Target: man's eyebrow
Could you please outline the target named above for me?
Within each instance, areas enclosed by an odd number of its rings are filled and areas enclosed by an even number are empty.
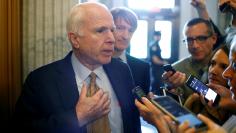
[[[105,26],[99,26],[94,28],[96,29],[94,30],[104,30],[109,28]]]

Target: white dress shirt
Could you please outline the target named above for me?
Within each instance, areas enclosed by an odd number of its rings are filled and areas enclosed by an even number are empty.
[[[123,124],[121,110],[119,103],[116,96],[114,92],[111,84],[102,66],[93,71],[97,76],[96,80],[96,84],[103,90],[109,93],[109,96],[111,100],[111,102],[110,106],[111,110],[108,116],[112,133],[123,133]],[[76,57],[73,52],[71,58],[72,64],[75,74],[76,81],[79,93],[81,92],[81,89],[84,81],[88,86],[90,80],[89,76],[92,71],[90,70],[82,64],[81,63]]]

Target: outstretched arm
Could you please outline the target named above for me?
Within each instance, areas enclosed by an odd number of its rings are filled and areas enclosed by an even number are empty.
[[[202,19],[210,20],[210,18],[206,7],[205,0],[191,0],[190,2],[193,7],[195,7],[198,13],[199,17],[204,18]]]

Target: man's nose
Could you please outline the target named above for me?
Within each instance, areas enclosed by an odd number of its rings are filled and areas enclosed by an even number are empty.
[[[199,47],[201,45],[195,40],[196,39],[192,40],[192,45],[191,46],[195,48]]]
[[[110,40],[110,41],[115,42],[115,38],[113,32],[114,31],[110,31],[108,32],[108,36]]]

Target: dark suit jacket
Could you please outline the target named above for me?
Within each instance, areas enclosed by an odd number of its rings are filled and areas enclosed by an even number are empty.
[[[47,132],[82,133],[86,132],[86,126],[79,128],[79,122],[76,115],[75,108],[77,102],[79,97],[79,94],[75,78],[75,74],[72,67],[71,60],[71,52],[63,59],[58,61],[42,67],[30,73],[26,80],[24,84],[24,88],[22,94],[19,98],[16,106],[16,110],[14,115],[13,120],[14,129],[18,131],[23,129],[23,132]],[[141,129],[138,111],[134,104],[134,98],[132,94],[131,90],[134,86],[130,72],[127,65],[123,63],[116,59],[112,59],[112,61],[108,64],[103,66],[105,71],[107,74],[118,100],[120,104],[121,108],[124,130],[125,133],[137,133],[141,132]]]
[[[136,86],[141,86],[139,87],[143,88],[144,92],[147,94],[149,92],[150,88],[150,67],[149,63],[148,63],[144,61],[131,56],[128,54],[126,54],[127,62],[131,70],[134,81]]]

